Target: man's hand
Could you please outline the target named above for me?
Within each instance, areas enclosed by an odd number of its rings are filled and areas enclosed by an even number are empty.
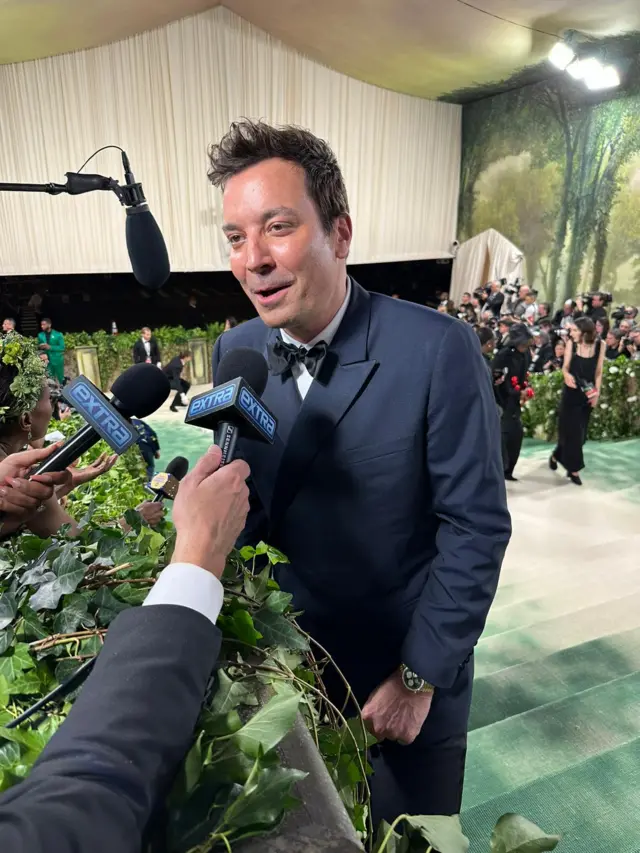
[[[46,343],[41,343],[39,346],[39,348],[44,350],[48,350],[50,349],[50,345]]]
[[[407,690],[402,683],[401,673],[397,671],[380,685],[369,697],[363,709],[362,715],[365,725],[379,741],[387,739],[405,745],[411,744],[419,734],[430,710],[434,692],[414,694]]]
[[[153,528],[161,522],[165,511],[161,502],[145,501],[136,507],[137,511],[147,523]]]
[[[177,538],[172,561],[193,563],[211,572],[219,579],[223,573],[227,557],[244,527],[249,508],[249,490],[245,482],[251,471],[243,460],[236,460],[220,468],[221,452],[219,447],[213,445],[181,482],[174,504],[173,519],[177,532]]]

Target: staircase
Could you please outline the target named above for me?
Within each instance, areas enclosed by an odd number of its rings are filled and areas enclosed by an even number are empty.
[[[550,447],[529,444],[516,472],[521,482],[508,485],[514,532],[504,565],[501,584],[476,656],[476,679],[470,729],[463,823],[473,853],[488,853],[491,828],[504,812],[520,812],[549,832],[563,834],[558,853],[640,853],[640,440],[587,446],[583,488],[577,488],[545,467]]]

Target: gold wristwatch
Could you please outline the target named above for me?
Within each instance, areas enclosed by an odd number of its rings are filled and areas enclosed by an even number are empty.
[[[403,686],[409,691],[415,694],[432,693],[436,688],[420,676],[411,670],[404,664],[401,664],[401,675]]]

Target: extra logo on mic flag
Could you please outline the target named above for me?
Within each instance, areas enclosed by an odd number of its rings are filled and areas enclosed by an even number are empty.
[[[248,426],[253,437],[258,437],[273,444],[277,428],[276,419],[243,379],[239,378],[197,396],[191,399],[185,419],[185,423],[213,428],[219,423],[226,420],[234,423],[242,429],[243,425]]]
[[[62,396],[109,445],[117,454],[121,454],[138,441],[138,431],[113,407],[103,393],[84,376],[79,376],[62,389]]]

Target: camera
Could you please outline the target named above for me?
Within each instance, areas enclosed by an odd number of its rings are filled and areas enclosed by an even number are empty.
[[[503,293],[510,295],[514,295],[518,292],[519,288],[516,284],[509,284],[505,283],[502,287]]]
[[[587,293],[580,294],[580,298],[590,307],[591,307],[593,297],[598,296],[602,299],[603,305],[607,305],[611,304],[613,300],[613,296],[610,292],[596,291],[595,292]],[[624,313],[624,306],[623,311]]]
[[[611,318],[616,321],[619,322],[625,318],[626,310],[625,305],[617,305],[611,313]]]

